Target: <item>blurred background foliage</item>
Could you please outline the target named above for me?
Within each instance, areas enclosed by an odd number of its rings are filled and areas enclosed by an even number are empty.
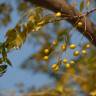
[[[16,52],[20,51],[23,52],[22,49],[23,44],[27,45],[26,46],[30,45],[31,47],[30,54],[26,57],[25,61],[24,58],[19,66],[21,71],[22,70],[30,72],[26,74],[32,73],[37,74],[45,74],[47,75],[49,79],[53,79],[51,83],[42,84],[42,86],[37,88],[35,86],[31,86],[29,88],[23,89],[25,88],[27,84],[25,85],[23,84],[23,80],[22,82],[18,82],[16,90],[20,90],[15,92],[9,90],[7,91],[3,89],[0,94],[0,96],[18,96],[17,93],[21,96],[96,96],[96,47],[95,47],[81,34],[80,34],[76,28],[77,25],[78,27],[78,21],[75,27],[74,27],[66,21],[61,18],[57,15],[61,13],[54,13],[46,9],[36,6],[33,4],[25,0],[8,0],[8,2],[5,0],[1,0],[0,7],[0,26],[1,30],[5,28],[6,28],[6,32],[5,33],[0,31],[0,35],[3,34],[4,38],[0,37],[0,75],[3,81],[3,76],[5,72],[8,74],[7,71],[11,69],[6,65],[14,66],[13,67],[17,68],[11,60],[12,60],[10,56],[8,54],[13,52],[13,51],[17,50]],[[94,0],[67,0],[65,1],[69,3],[73,6],[80,12],[84,12],[91,9],[96,7],[96,1]],[[91,19],[94,24],[95,24],[96,18],[95,13],[93,13],[89,18]],[[41,77],[39,76],[38,81],[36,82],[41,83],[42,79],[42,75]],[[18,15],[14,16],[13,17],[12,12],[14,12],[16,11]],[[26,53],[23,55],[26,55],[28,50],[25,46]],[[86,6],[84,6],[84,1],[87,1]],[[14,25],[14,20],[18,21]],[[23,76],[18,74],[18,78]],[[34,74],[32,74],[30,78],[35,78],[33,77],[32,76]],[[48,83],[48,80],[44,81]],[[9,3],[11,2],[16,2],[14,3]],[[24,81],[26,81],[26,77]],[[30,85],[30,82],[28,82],[29,84]],[[19,15],[19,20],[18,18]],[[10,27],[11,24],[11,29]],[[6,74],[5,77],[6,79]]]

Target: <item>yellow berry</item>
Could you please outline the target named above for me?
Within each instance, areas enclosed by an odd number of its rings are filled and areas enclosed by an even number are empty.
[[[68,60],[65,58],[63,59],[63,63],[67,63]]]
[[[87,54],[87,51],[86,50],[82,50],[82,54]]]
[[[73,54],[74,56],[78,56],[79,55],[79,51],[75,51]]]
[[[68,62],[66,65],[66,68],[69,68],[70,66],[70,64]]]
[[[58,17],[62,16],[61,15],[61,12],[57,12],[55,15]]]
[[[59,67],[58,64],[53,64],[52,67],[53,70],[56,71],[60,68]]]
[[[86,48],[90,48],[90,44],[86,44]]]
[[[84,24],[82,22],[78,22],[78,26],[80,27]]]
[[[57,45],[58,41],[57,43],[57,40],[54,40],[52,43],[54,46]]]
[[[48,60],[49,57],[48,56],[44,56],[43,58],[44,60]]]
[[[66,49],[66,44],[63,44],[61,47],[62,51],[65,51]]]
[[[71,64],[75,64],[75,61],[71,60],[70,63]]]
[[[76,45],[75,44],[71,44],[70,47],[70,49],[75,49],[76,47]]]
[[[45,49],[44,52],[44,53],[48,54],[46,53],[49,53],[49,49]]]

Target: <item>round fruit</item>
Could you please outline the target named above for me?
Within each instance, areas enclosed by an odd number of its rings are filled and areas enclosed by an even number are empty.
[[[86,48],[90,48],[90,44],[86,44]]]
[[[66,68],[69,68],[70,66],[70,64],[68,62],[66,65]]]
[[[46,53],[49,53],[49,49],[45,49],[44,52],[44,53],[48,54]]]
[[[61,50],[64,51],[66,50],[66,44],[64,44],[61,46]]]
[[[65,58],[63,59],[63,63],[67,63],[68,60]]]
[[[78,56],[79,55],[79,51],[75,51],[73,54],[74,56]]]
[[[48,60],[49,57],[48,56],[44,56],[43,58],[44,60]]]
[[[87,54],[87,51],[86,50],[82,50],[82,54]]]
[[[53,64],[52,67],[53,70],[56,71],[60,68],[59,67],[58,64]]]
[[[70,47],[70,49],[75,49],[76,47],[76,45],[75,44],[71,44]]]
[[[80,27],[84,24],[82,22],[78,22],[78,26]]]
[[[60,17],[61,16],[61,12],[57,12],[56,15],[58,17]]]

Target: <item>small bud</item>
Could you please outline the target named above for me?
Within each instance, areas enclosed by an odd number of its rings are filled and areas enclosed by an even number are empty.
[[[80,27],[84,24],[82,22],[78,22],[78,27]]]
[[[70,49],[75,49],[76,47],[76,45],[75,44],[71,44],[70,47]]]
[[[61,15],[61,12],[57,12],[55,15],[58,17],[62,16]]]
[[[79,51],[75,51],[73,54],[74,56],[78,56],[79,55]]]

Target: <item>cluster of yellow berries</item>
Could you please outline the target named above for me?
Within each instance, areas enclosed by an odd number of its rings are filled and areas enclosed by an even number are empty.
[[[63,63],[66,68],[71,68],[69,67],[73,64],[75,64],[75,62],[76,61],[72,60],[68,63],[68,59],[66,58],[64,58],[61,63],[62,65]],[[60,66],[58,63],[56,64],[52,64],[52,66],[51,66],[53,70],[54,71],[58,71]]]
[[[47,48],[45,49],[44,50],[45,57],[44,55],[43,60],[47,61],[49,58],[48,54],[50,50]],[[58,43],[57,39],[56,41],[55,39],[52,43],[53,46],[56,46]]]
[[[75,64],[75,61],[74,60],[70,60],[70,62],[67,58],[63,58],[65,59],[61,60],[61,64],[65,64],[63,65],[67,68],[70,68],[71,65]],[[46,61],[48,61],[49,57],[48,55],[50,51],[49,48],[45,48],[44,51],[44,55],[43,59]],[[87,50],[86,49],[90,48],[90,44],[86,44],[82,50],[81,49],[81,54],[86,55],[87,54]],[[60,66],[60,64],[56,63],[57,64],[52,64],[51,68],[55,71],[58,71]],[[62,43],[61,48],[62,51],[66,51],[67,47],[67,44],[63,44]],[[76,50],[73,52],[73,56],[75,56],[75,57],[80,55],[80,51]],[[76,44],[70,44],[69,47],[72,51],[73,50],[77,47]],[[58,43],[57,39],[56,41],[55,39],[52,43],[53,46],[56,46]]]
[[[65,64],[65,67],[68,68],[71,66],[69,65],[75,64],[75,61],[71,60],[68,64],[68,59],[66,58],[63,59],[63,64]]]
[[[66,43],[65,45],[64,43],[62,46],[61,44],[61,49],[62,51],[66,51],[67,47]],[[71,44],[69,47],[71,48],[69,49],[75,49],[76,47],[76,45],[75,44]]]
[[[69,64],[68,61],[68,59],[66,58],[64,58],[61,63],[62,64],[64,64],[66,68],[69,68],[70,66],[70,64],[75,64],[75,61],[71,60]],[[58,71],[60,66],[57,62],[56,64],[52,64],[52,66],[51,66],[53,70],[54,71]]]
[[[90,48],[90,44],[86,44],[84,49],[81,50],[81,52],[84,56],[85,55],[87,54],[87,50],[86,49]],[[74,51],[73,55],[76,56],[80,55],[80,52],[78,51]]]
[[[49,49],[46,48],[44,51],[45,55],[46,54],[43,58],[46,62],[49,58],[49,56],[47,54],[49,53]]]
[[[67,57],[66,59],[65,57],[62,61],[62,62],[66,68],[70,68],[71,65],[75,64],[75,61],[73,60],[68,61]],[[81,50],[81,53],[85,55],[86,53],[87,55],[87,50],[86,49],[90,48],[90,44],[86,44],[84,49]],[[52,64],[52,66],[51,66],[54,71],[58,71],[59,70],[59,66],[61,65],[58,64]],[[74,50],[73,56],[79,56],[80,54],[80,53],[77,49],[75,52]],[[66,45],[64,43],[61,47],[62,51],[65,51],[66,49]],[[75,49],[76,47],[76,45],[74,44],[72,44],[68,47],[71,49]]]

